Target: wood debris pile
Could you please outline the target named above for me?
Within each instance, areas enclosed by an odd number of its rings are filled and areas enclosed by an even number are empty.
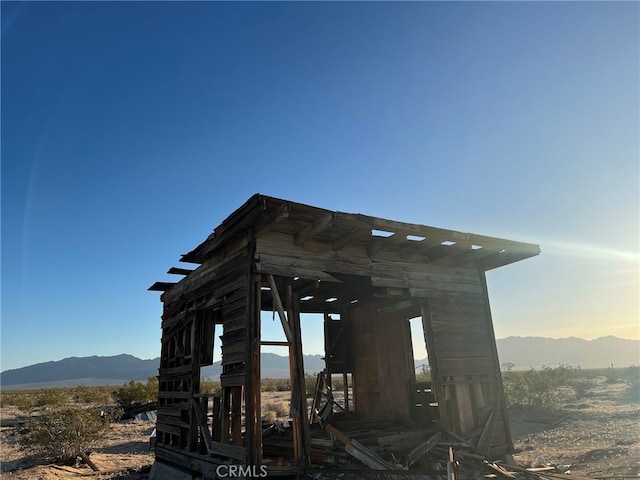
[[[469,479],[546,480],[555,480],[566,477],[567,472],[564,466],[549,466],[534,468],[524,468],[491,459],[469,440],[435,426],[426,428],[402,418],[388,418],[373,420],[349,420],[341,421],[335,419],[330,423],[316,424],[310,429],[311,441],[310,467],[305,469],[306,477],[321,480],[340,478],[347,480],[376,477],[399,478],[417,480],[465,480]],[[263,430],[265,460],[280,465],[286,465],[286,459],[292,457],[291,429],[287,423],[277,421]]]

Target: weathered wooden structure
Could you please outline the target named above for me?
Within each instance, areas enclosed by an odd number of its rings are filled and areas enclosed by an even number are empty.
[[[356,420],[372,420],[391,415],[427,426],[433,422],[463,437],[476,431],[490,455],[507,454],[512,449],[484,272],[539,254],[537,245],[354,214],[336,212],[256,194],[230,216],[201,244],[180,259],[199,266],[193,269],[173,268],[168,272],[185,276],[176,283],[157,282],[149,289],[163,291],[162,340],[156,450],[157,465],[200,478],[215,477],[218,465],[238,464],[250,468],[255,475],[264,464],[273,472],[301,470],[314,463],[310,432],[319,416],[318,409],[310,413],[306,398],[300,322],[300,314],[319,313],[324,314],[326,382],[330,383],[333,374],[342,375],[353,383],[345,407]],[[274,462],[262,434],[260,382],[260,347],[274,344],[288,347],[290,365],[292,434],[290,449],[280,450]],[[421,317],[433,383],[428,385],[416,383],[409,319]],[[214,336],[220,335],[222,354],[221,395],[200,393],[200,368],[213,362]],[[270,341],[261,336],[261,311],[277,311],[287,341]]]

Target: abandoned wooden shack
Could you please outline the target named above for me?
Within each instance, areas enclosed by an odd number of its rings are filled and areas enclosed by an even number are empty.
[[[403,462],[404,468],[420,468],[420,457],[437,441],[437,428],[463,438],[475,438],[477,449],[495,457],[511,452],[512,446],[484,272],[540,254],[537,245],[348,213],[337,212],[256,194],[219,225],[205,241],[180,259],[193,268],[171,268],[168,273],[184,276],[177,283],[157,282],[149,290],[162,291],[163,312],[156,444],[156,478],[218,478],[221,466],[237,465],[246,477],[296,473],[319,466],[329,468],[341,464],[336,458],[345,455],[359,460],[364,468],[391,469]],[[291,398],[289,427],[263,425],[261,414],[261,348],[278,345],[289,355]],[[314,385],[305,385],[300,317],[308,314],[324,324],[325,368]],[[361,429],[394,425],[386,446],[402,443],[394,452],[395,465],[368,448],[361,434],[348,435],[350,421]],[[430,381],[416,382],[410,322],[417,317],[421,323],[431,376]],[[215,335],[220,337],[222,355],[221,394],[200,392],[201,367],[212,364]],[[261,312],[274,312],[287,340],[274,341],[261,335]],[[344,380],[339,403],[331,386],[336,378]]]

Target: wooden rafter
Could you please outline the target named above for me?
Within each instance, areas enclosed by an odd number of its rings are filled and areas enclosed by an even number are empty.
[[[313,236],[318,234],[322,232],[333,225],[334,218],[333,214],[328,214],[318,219],[314,222],[308,225],[302,230],[294,236],[294,244],[300,246],[304,245],[304,243],[311,239]]]

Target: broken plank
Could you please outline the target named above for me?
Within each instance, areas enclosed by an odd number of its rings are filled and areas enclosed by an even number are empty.
[[[201,405],[197,399],[193,398],[191,400],[192,407],[196,418],[197,424],[200,429],[202,434],[202,438],[205,444],[208,453],[213,453],[213,448],[212,446],[213,442],[212,437],[207,424],[206,418],[202,418]]]
[[[492,409],[486,422],[482,430],[481,434],[477,443],[476,448],[481,452],[486,455],[488,455],[492,442],[495,431],[496,425],[496,419],[495,410]]]
[[[99,469],[96,465],[88,456],[88,455],[83,452],[80,452],[79,455],[80,457],[85,463],[87,465],[90,467],[92,471],[97,472],[99,471]]]
[[[393,466],[375,454],[358,442],[349,438],[341,431],[329,424],[325,424],[324,429],[345,445],[345,450],[352,456],[373,470],[398,470]]]
[[[441,440],[442,434],[441,432],[438,432],[433,435],[410,451],[407,455],[407,460],[409,467],[415,463],[423,457]]]
[[[377,438],[377,442],[379,446],[384,447],[392,446],[401,443],[410,443],[414,444],[424,439],[425,435],[423,432],[404,432],[402,433],[397,433],[389,435],[385,435]]]
[[[497,473],[498,473],[503,476],[511,479],[515,479],[516,477],[513,473],[509,472],[497,464],[486,461],[484,463],[485,467],[486,466],[490,469]]]

